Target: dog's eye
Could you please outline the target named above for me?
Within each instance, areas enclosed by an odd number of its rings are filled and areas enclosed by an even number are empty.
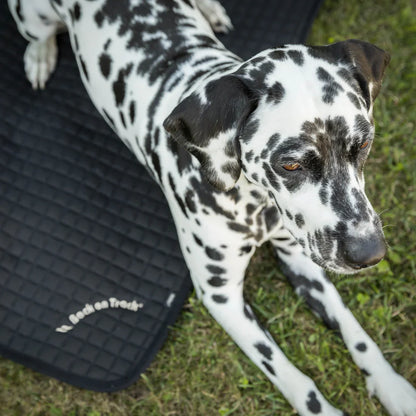
[[[369,141],[365,141],[360,147],[360,149],[364,149],[369,145]]]
[[[302,167],[301,166],[299,163],[296,162],[294,163],[285,164],[284,163],[283,168],[288,171],[293,171],[298,170]]]

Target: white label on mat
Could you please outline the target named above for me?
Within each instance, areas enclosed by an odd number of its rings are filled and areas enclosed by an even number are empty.
[[[137,312],[138,310],[143,308],[143,303],[139,303],[135,300],[131,301],[122,300],[113,297],[98,301],[92,304],[87,304],[80,310],[76,312],[69,315],[68,319],[72,325],[63,325],[55,329],[56,332],[65,333],[70,331],[83,319],[87,316],[99,311],[107,309],[119,309],[117,308],[128,310],[133,312]]]
[[[176,296],[176,294],[172,292],[168,297],[166,301],[166,306],[170,308]]]

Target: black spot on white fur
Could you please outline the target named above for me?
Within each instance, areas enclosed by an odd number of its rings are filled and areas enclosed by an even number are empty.
[[[228,225],[229,229],[234,231],[246,234],[249,234],[250,232],[250,228],[238,222],[233,222],[229,221],[228,223],[227,221],[227,227]]]
[[[158,156],[154,151],[152,154],[151,161],[152,159],[152,164],[156,172],[159,182],[161,179],[161,170],[160,161]],[[121,111],[120,114],[122,114]]]
[[[185,194],[185,203],[190,212],[195,213],[197,212],[197,206],[194,200],[194,193],[192,190],[188,189]],[[199,223],[198,219],[196,219],[197,223]]]
[[[310,412],[314,414],[318,414],[321,413],[322,408],[321,404],[318,399],[317,400],[316,394],[314,391],[310,391],[308,395],[308,399],[306,403],[307,407]]]
[[[120,110],[119,112],[120,120],[124,128],[127,128],[127,126],[123,112]]]
[[[99,64],[100,70],[104,78],[108,79],[111,73],[112,65],[113,61],[110,54],[109,54],[105,52],[100,55],[99,60]]]
[[[266,144],[266,148],[270,151],[276,146],[280,139],[280,137],[279,133],[276,133],[271,136]]]
[[[102,109],[102,111],[104,115],[111,127],[115,130],[115,126],[113,118],[111,117],[105,109]]]
[[[220,287],[225,285],[228,279],[222,278],[219,276],[212,276],[208,281],[209,284],[214,287]]]
[[[260,342],[254,345],[257,350],[266,358],[269,360],[273,359],[272,358],[272,349],[268,346],[262,342]]]
[[[320,200],[323,205],[326,205],[328,202],[328,193],[327,186],[324,184],[322,184],[320,190],[319,189],[319,194]]]
[[[112,40],[110,39],[112,38],[109,38],[104,45],[104,50],[107,51],[110,45]]]
[[[226,303],[228,301],[228,297],[224,295],[212,295],[212,297],[213,301],[217,303],[222,304]]]
[[[73,10],[73,15],[74,21],[79,21],[81,17],[81,7],[79,3],[77,2],[75,2]]]
[[[222,267],[215,265],[207,265],[206,267],[208,271],[209,271],[214,274],[219,275],[217,274],[222,274],[226,273],[226,270]]]
[[[367,349],[367,345],[363,342],[359,342],[361,343],[357,343],[355,346],[356,349],[361,352],[365,352]]]
[[[301,213],[300,215],[299,213],[295,215],[295,222],[298,227],[301,228],[305,225],[305,222],[303,217]]]
[[[359,100],[356,94],[352,93],[353,92],[348,92],[347,95],[350,101],[353,103],[357,110],[359,110],[361,109],[361,105]]]
[[[242,134],[241,139],[242,141],[246,143],[250,142],[256,133],[260,125],[260,121],[257,119],[253,119],[255,120],[250,120],[245,127]]]
[[[297,65],[302,66],[304,62],[304,57],[302,51],[290,50],[288,52],[288,55]]]
[[[17,16],[21,23],[22,21],[22,24],[25,20],[23,15],[21,11],[21,1],[19,0],[17,0],[16,3],[15,9],[16,13]]]
[[[210,247],[206,246],[208,247],[205,247],[205,251],[208,257],[213,260],[220,261],[224,259],[224,255],[221,252],[214,248]]]
[[[113,89],[115,100],[116,106],[121,106],[124,102],[125,97],[126,93],[126,84],[125,79],[130,73],[132,69],[133,64],[131,63],[126,66],[126,67],[119,70],[117,79],[113,83]]]
[[[277,104],[283,99],[285,91],[284,88],[281,83],[276,81],[267,91],[267,99],[266,97],[267,102],[274,103],[272,104]]]
[[[265,367],[268,372],[274,376],[276,376],[276,373],[274,369],[270,364],[265,361],[262,361],[262,365]]]
[[[270,51],[269,56],[271,59],[281,61],[287,59],[287,55],[286,55],[285,51],[281,50],[275,50],[271,52]]]
[[[79,43],[78,38],[76,34],[73,35],[74,45],[74,52],[78,52],[79,50]]]
[[[103,12],[99,11],[94,15],[94,19],[98,27],[101,28],[103,24],[104,18]]]
[[[183,214],[188,218],[188,214],[184,202],[181,197],[176,190],[176,185],[172,175],[169,172],[168,177],[170,188],[172,191],[174,195],[174,197],[178,204]]]
[[[335,98],[343,89],[341,85],[335,81],[334,77],[327,72],[326,70],[321,67],[320,66],[317,70],[318,79],[324,82],[322,89],[323,92],[322,101],[328,104],[333,104]]]
[[[254,321],[255,320],[255,316],[251,308],[248,304],[244,304],[244,314],[250,321]]]
[[[135,120],[136,107],[135,102],[136,101],[132,100],[129,105],[129,113],[130,123],[133,124]]]
[[[118,76],[117,80],[113,82],[113,89],[115,100],[116,105],[119,106],[123,103],[125,95],[125,91],[126,85],[124,79],[124,75],[122,70],[120,70]]]
[[[202,240],[196,235],[194,233],[193,236],[194,239],[198,246],[199,245],[201,248],[203,245]]]

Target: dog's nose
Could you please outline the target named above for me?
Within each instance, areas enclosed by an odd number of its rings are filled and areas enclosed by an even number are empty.
[[[350,266],[356,269],[362,269],[376,264],[386,255],[386,244],[383,237],[378,235],[374,235],[366,238],[350,238],[345,245],[345,260]]]

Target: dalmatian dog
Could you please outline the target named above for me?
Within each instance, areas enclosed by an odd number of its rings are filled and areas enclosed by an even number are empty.
[[[324,269],[342,273],[354,273],[379,262],[385,254],[386,246],[380,221],[364,192],[363,168],[374,139],[373,104],[378,94],[389,55],[382,50],[364,41],[350,40],[325,46],[288,45],[263,51],[245,62],[225,48],[212,31],[227,31],[232,25],[221,5],[213,0],[9,0],[10,10],[22,35],[29,41],[24,57],[25,72],[33,87],[42,89],[54,69],[57,58],[56,32],[67,30],[85,87],[98,111],[159,184],[167,198],[178,232],[180,244],[198,296],[210,312],[248,356],[280,390],[299,414],[304,416],[345,414],[327,401],[311,379],[289,362],[268,331],[261,326],[243,296],[243,280],[248,263],[256,248],[267,241],[271,242],[282,270],[297,292],[326,324],[339,331],[353,359],[364,375],[369,394],[375,394],[392,416],[416,416],[416,393],[413,387],[394,370],[342,301],[334,286],[325,275]]]

